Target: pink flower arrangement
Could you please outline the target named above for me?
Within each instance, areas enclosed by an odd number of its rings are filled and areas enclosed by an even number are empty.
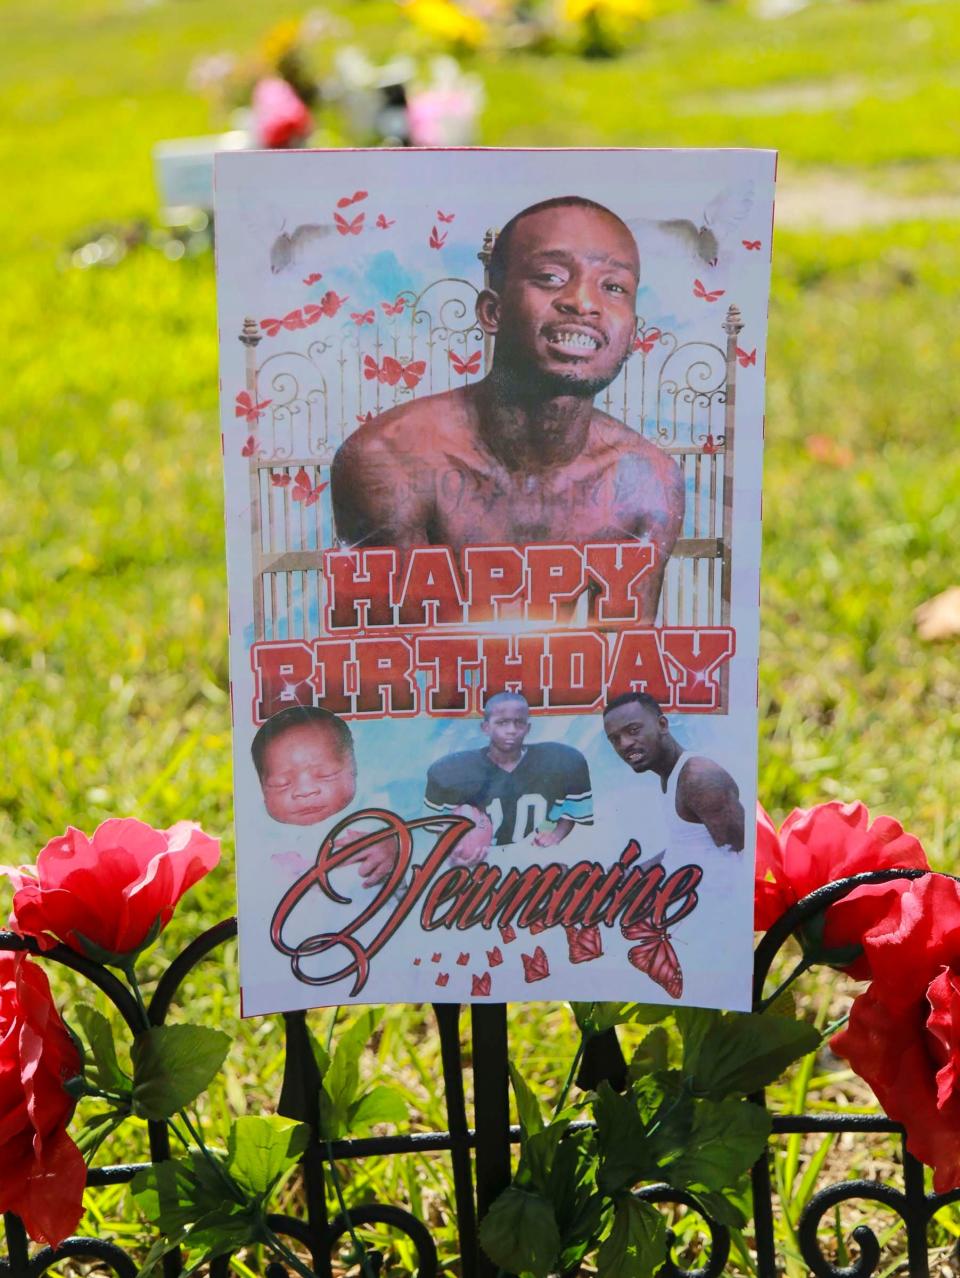
[[[310,112],[287,81],[279,77],[269,77],[259,80],[254,88],[252,99],[253,129],[257,143],[261,147],[274,149],[301,145],[312,131],[313,123]]]
[[[109,819],[98,826],[91,839],[73,827],[41,849],[35,867],[2,868],[15,887],[10,926],[17,934],[35,937],[42,949],[50,949],[58,940],[85,954],[91,953],[90,944],[109,956],[131,956],[153,940],[169,921],[181,896],[219,862],[219,843],[191,822],[181,822],[166,830],[158,830],[136,819]]]
[[[63,1085],[81,1072],[80,1055],[52,1001],[48,980],[44,972],[23,953],[0,953],[0,1211],[17,1213],[33,1241],[56,1246],[75,1230],[82,1213],[86,1168],[82,1155],[65,1130],[76,1104]]]

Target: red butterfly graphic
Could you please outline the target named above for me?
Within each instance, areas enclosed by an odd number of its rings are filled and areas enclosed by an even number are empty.
[[[319,281],[322,277],[322,273],[318,272],[313,272],[303,279],[303,283],[308,286],[310,286]]]
[[[358,327],[368,324],[373,324],[375,317],[375,312],[371,309],[363,313],[351,312],[351,318]]]
[[[365,354],[363,366],[364,376],[367,380],[377,380],[383,384],[395,386],[402,380],[405,386],[411,389],[417,385],[426,370],[426,361],[414,361],[404,364],[389,355],[384,357],[382,366],[378,366],[371,356]]]
[[[254,435],[249,435],[241,450],[242,456],[247,457],[258,455],[262,451],[259,442]]]
[[[565,929],[569,950],[569,958],[572,963],[579,963],[589,961],[601,957],[603,953],[602,943],[599,926],[577,928],[572,926]]]
[[[243,417],[250,424],[255,423],[263,414],[263,410],[273,401],[269,400],[255,402],[247,391],[242,391],[237,394],[235,404],[235,417]]]
[[[516,939],[516,932],[512,925],[506,924],[499,927],[501,938],[504,944],[508,944],[512,942]]]
[[[665,927],[658,927],[643,921],[639,921],[621,930],[626,939],[640,942],[628,951],[628,960],[663,988],[671,998],[680,999],[683,988],[683,979],[681,967]]]
[[[633,346],[634,351],[639,350],[646,354],[652,350],[661,336],[661,330],[653,328],[638,334]]]
[[[753,348],[749,353],[737,346],[736,351],[737,358],[741,366],[745,368],[750,365],[756,365],[756,348]]]
[[[403,297],[398,295],[394,303],[383,302],[379,303],[386,316],[393,316],[403,314],[405,309],[406,301]]]
[[[348,297],[339,297],[335,291],[329,290],[321,299],[319,304],[307,304],[303,309],[304,318],[307,325],[314,325],[322,316],[334,317],[342,305],[347,301]]]
[[[289,313],[281,319],[269,317],[260,321],[260,327],[271,337],[275,337],[282,328],[292,331],[305,328],[302,311],[298,309]]]
[[[432,228],[428,243],[430,248],[439,249],[443,247],[447,238],[447,231],[440,235],[435,224]]]
[[[472,975],[471,996],[485,996],[490,994],[492,981],[490,972],[486,972],[482,976]]]
[[[490,967],[495,967],[503,963],[503,957],[501,949],[496,945],[492,950],[486,951],[487,960]]]
[[[755,251],[761,248],[761,240],[743,240],[742,243],[745,249]]]
[[[546,930],[547,930],[547,925],[543,918],[539,918],[529,925],[529,930],[532,935],[536,935]]]
[[[721,446],[714,438],[712,434],[708,434],[701,451],[707,455],[712,455],[719,452]]]
[[[323,313],[331,318],[335,316],[342,305],[349,300],[348,296],[340,297],[335,291],[331,290],[324,294],[321,300],[321,306]]]
[[[721,289],[712,291],[707,290],[701,280],[695,279],[693,288],[693,292],[695,297],[704,299],[708,302],[714,302],[724,295],[725,290]]]
[[[342,235],[359,235],[363,228],[365,218],[365,214],[361,211],[352,221],[348,221],[338,213],[334,213],[334,220],[337,231]]]
[[[420,965],[421,963],[421,958],[416,956],[413,960],[413,965]]]
[[[388,220],[384,214],[380,213],[376,220],[376,227],[379,229],[387,229],[395,224],[395,219]]]
[[[356,190],[352,196],[344,196],[337,200],[337,208],[345,208],[368,197],[368,192],[364,190]]]
[[[538,946],[535,950],[533,955],[521,954],[524,970],[524,981],[530,983],[544,979],[549,976],[550,972],[547,956],[542,947]]]
[[[456,961],[457,965],[464,966],[469,962],[469,952],[461,952],[458,956]]]
[[[449,973],[438,973],[435,984],[440,987],[444,987],[448,984],[449,978]]]
[[[288,486],[292,482],[290,474],[284,473],[271,473],[270,478],[272,486],[283,488]]]
[[[437,210],[437,217],[441,223],[450,223],[455,219],[455,214],[453,213],[446,214],[439,210]]]
[[[455,372],[460,375],[466,376],[475,374],[479,371],[482,359],[482,351],[476,351],[465,360],[449,349],[448,356]]]
[[[365,414],[357,414],[356,419],[359,425],[364,425],[369,424],[373,419],[374,415],[372,411],[369,411]]]
[[[328,482],[319,483],[315,486],[311,485],[310,477],[302,466],[294,478],[294,485],[291,495],[294,501],[303,502],[305,506],[314,505],[318,500],[320,495],[328,485]]]

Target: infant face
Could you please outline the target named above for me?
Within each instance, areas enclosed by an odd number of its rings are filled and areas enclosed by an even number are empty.
[[[315,824],[344,809],[354,799],[356,788],[355,763],[349,754],[344,755],[330,732],[317,724],[302,724],[291,727],[269,742],[264,753],[261,783],[266,810],[272,818],[282,823],[304,826]]]

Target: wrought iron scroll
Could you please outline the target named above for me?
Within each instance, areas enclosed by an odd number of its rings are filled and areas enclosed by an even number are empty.
[[[478,1222],[508,1182],[519,1129],[510,1124],[507,1060],[509,1035],[505,1005],[474,1005],[470,1013],[475,1125],[468,1125],[460,1005],[440,1004],[434,1007],[440,1044],[447,1122],[447,1130],[328,1141],[319,1139],[318,1073],[306,1030],[306,1013],[285,1014],[286,1048],[284,1077],[278,1109],[311,1125],[315,1135],[303,1158],[303,1217],[274,1215],[270,1226],[308,1253],[318,1278],[332,1278],[331,1256],[349,1227],[344,1214],[328,1211],[327,1181],[329,1161],[443,1152],[450,1156],[459,1238],[459,1265],[462,1278],[495,1278],[497,1271],[478,1246]],[[849,1265],[840,1268],[821,1248],[820,1225],[839,1205],[854,1201],[872,1202],[899,1215],[905,1226],[907,1271],[911,1278],[930,1278],[927,1228],[937,1210],[960,1199],[960,1190],[941,1194],[926,1192],[923,1166],[902,1147],[903,1187],[863,1180],[849,1180],[819,1188],[801,1214],[798,1233],[802,1256],[815,1278],[876,1278],[885,1259],[875,1231],[864,1223],[851,1232],[860,1255]],[[138,1266],[133,1256],[113,1242],[95,1237],[74,1236],[57,1249],[41,1248],[32,1254],[19,1218],[6,1215],[6,1257],[0,1259],[0,1273],[15,1278],[35,1278],[63,1260],[96,1261],[122,1278],[135,1278]],[[785,943],[807,921],[859,885],[916,877],[924,872],[891,870],[859,875],[819,889],[786,913],[762,939],[755,954],[754,1005],[760,1007],[770,966]],[[0,931],[0,949],[24,951],[73,969],[100,989],[134,1033],[142,1023],[131,993],[110,970],[61,945],[41,954],[35,941]],[[353,1226],[381,1225],[406,1236],[415,1252],[418,1278],[436,1278],[440,1265],[436,1243],[426,1224],[398,1203],[365,1203],[349,1210]],[[201,934],[176,957],[158,982],[147,1010],[150,1024],[162,1025],[182,985],[200,963],[237,933],[231,918]],[[758,1278],[775,1278],[781,1271],[774,1231],[774,1197],[768,1151],[752,1171],[754,1240]],[[773,1115],[773,1138],[798,1133],[889,1133],[904,1139],[903,1128],[883,1116],[836,1114]],[[728,1261],[731,1240],[728,1229],[703,1214],[703,1266],[684,1270],[671,1254],[663,1271],[670,1278],[721,1278]],[[581,1085],[595,1086],[601,1076],[623,1086],[623,1059],[614,1030],[593,1045],[580,1076]],[[664,1185],[651,1185],[635,1192],[646,1201],[699,1211],[695,1198]],[[128,1183],[144,1163],[91,1167],[87,1181],[91,1186]],[[150,1160],[159,1162],[171,1155],[164,1123],[148,1123]],[[165,1278],[179,1278],[180,1257],[173,1252],[164,1259]],[[211,1267],[215,1278],[225,1278],[228,1263],[222,1258]],[[284,1278],[283,1266],[269,1265],[268,1278]],[[377,1272],[382,1256],[371,1254]]]

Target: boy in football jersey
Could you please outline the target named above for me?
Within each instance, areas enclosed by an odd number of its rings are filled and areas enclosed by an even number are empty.
[[[592,791],[587,761],[578,750],[560,743],[547,742],[524,745],[530,729],[529,705],[519,693],[504,692],[491,696],[486,703],[482,728],[490,744],[485,748],[455,753],[438,760],[428,770],[425,803],[433,810],[447,815],[465,804],[486,813],[492,825],[494,845],[503,846],[532,836],[536,847],[552,847],[566,838],[575,826],[593,823]]]
[[[488,747],[446,755],[428,769],[425,803],[431,810],[446,815],[467,815],[475,822],[475,829],[462,840],[450,858],[451,863],[474,864],[486,858],[492,846],[503,846],[533,835],[532,842],[537,847],[552,847],[566,838],[575,826],[593,824],[592,789],[587,761],[577,749],[558,743],[523,744],[530,730],[529,707],[524,697],[516,693],[497,693],[486,702],[482,729],[489,741]],[[372,886],[391,873],[395,851],[389,840],[359,853],[356,859],[366,887]]]

